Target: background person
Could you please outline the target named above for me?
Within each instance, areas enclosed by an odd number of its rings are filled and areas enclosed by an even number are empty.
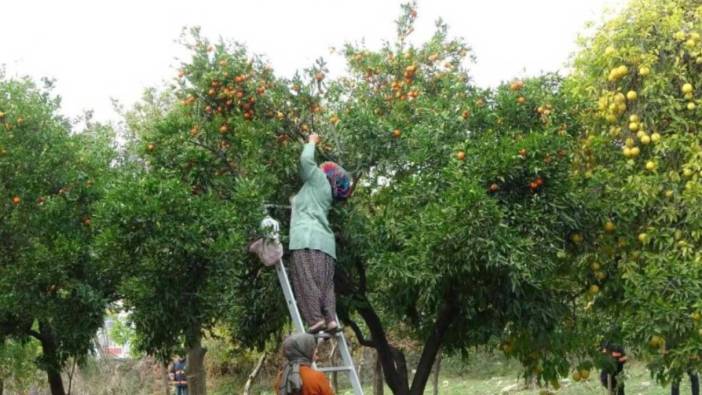
[[[176,361],[172,364],[171,369],[170,375],[173,379],[176,389],[176,395],[187,395],[188,393],[187,377],[185,372],[187,366],[186,359],[182,357],[178,357]]]

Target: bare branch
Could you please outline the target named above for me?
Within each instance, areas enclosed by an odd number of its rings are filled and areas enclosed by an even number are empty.
[[[366,339],[363,334],[361,329],[357,323],[353,319],[348,318],[347,320],[349,325],[352,329],[356,336],[360,344],[367,347],[376,348],[376,343],[372,339],[370,340]]]

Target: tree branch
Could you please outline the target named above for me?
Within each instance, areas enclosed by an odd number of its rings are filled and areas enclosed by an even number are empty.
[[[359,273],[359,282],[358,287],[359,285],[359,291],[364,294],[366,293],[367,289],[367,283],[365,267],[364,266],[360,259],[354,259],[354,264],[356,267]]]
[[[367,347],[376,348],[377,346],[375,342],[371,338],[370,340],[365,338],[359,325],[353,320],[347,317],[346,321],[351,327],[357,338],[360,344]]]
[[[359,173],[352,177],[352,184],[350,194],[349,196],[352,196],[355,190],[357,185],[361,178],[363,173]]]
[[[194,140],[186,140],[190,143],[194,145],[205,149],[213,153],[218,158],[223,161],[232,174],[237,175],[236,169],[229,163],[227,156],[220,151],[207,145],[198,142]]]
[[[410,390],[410,394],[422,394],[430,375],[437,354],[443,343],[444,337],[448,329],[455,319],[457,311],[456,298],[455,292],[451,286],[444,293],[442,304],[437,314],[433,329],[425,343]]]
[[[267,352],[264,352],[259,359],[254,369],[249,375],[245,385],[243,394],[246,395],[250,394],[250,389],[252,385],[253,381],[258,375],[265,360],[267,356]]]
[[[390,345],[379,317],[364,294],[356,296],[361,299],[362,305],[357,307],[358,313],[362,316],[370,331],[383,367],[383,372],[386,382],[394,394],[408,394],[408,388],[406,364],[402,351]]]

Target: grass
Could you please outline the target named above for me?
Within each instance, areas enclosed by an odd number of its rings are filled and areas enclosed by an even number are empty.
[[[538,395],[542,389],[537,387],[526,388],[523,381],[518,378],[519,368],[516,363],[486,356],[467,364],[454,361],[444,370],[439,379],[439,395],[491,395],[495,394],[516,395]],[[664,388],[652,380],[644,365],[640,363],[632,362],[625,368],[626,378],[626,395],[670,395],[670,388]],[[574,382],[567,378],[561,380],[561,388],[557,391],[551,390],[553,394],[562,395],[588,395],[607,394],[606,390],[600,385],[598,372],[592,371],[590,379],[580,382]],[[340,388],[338,395],[353,395],[346,379],[339,376]],[[258,386],[252,393],[269,395],[273,395],[269,384]],[[689,382],[682,381],[680,390],[680,394],[690,394]],[[424,394],[434,394],[431,379]],[[364,394],[372,394],[372,389],[369,385],[364,388]],[[393,394],[386,385],[384,394],[389,395]]]
[[[526,388],[523,381],[518,378],[520,370],[519,364],[505,359],[498,355],[476,354],[467,362],[452,358],[445,358],[442,363],[441,374],[439,378],[439,395],[539,395],[540,388]],[[153,364],[146,361],[104,361],[81,368],[74,386],[74,393],[95,395],[104,394],[154,395],[163,393],[160,387],[158,369],[154,370]],[[625,367],[627,395],[670,395],[670,388],[664,388],[652,380],[643,363],[633,361]],[[576,383],[569,379],[562,379],[560,390],[552,392],[557,395],[606,395],[605,389],[600,386],[597,372],[592,371],[589,380]],[[241,393],[246,376],[231,374],[226,376],[210,377],[208,381],[210,395],[228,395]],[[273,395],[272,387],[275,371],[272,369],[259,378],[250,393],[260,395]],[[370,383],[372,374],[367,365],[362,370],[365,394],[372,395]],[[339,395],[352,395],[345,374],[339,374]],[[681,394],[686,395],[690,393],[688,380],[681,382]],[[432,376],[424,394],[433,394]],[[392,395],[386,386],[384,395]],[[417,361],[409,360],[410,365]]]

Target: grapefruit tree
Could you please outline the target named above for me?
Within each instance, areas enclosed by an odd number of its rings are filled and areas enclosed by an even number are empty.
[[[591,252],[581,257],[581,267],[592,268],[592,274],[611,278],[602,286],[593,306],[593,314],[599,314],[618,324],[611,329],[618,337],[648,356],[652,372],[662,381],[679,379],[686,370],[699,370],[701,350],[700,304],[702,273],[700,264],[702,176],[702,149],[699,132],[702,116],[699,109],[702,78],[702,7],[698,1],[676,0],[646,0],[633,2],[583,41],[580,53],[575,57],[571,91],[576,96],[586,98],[590,104],[580,109],[585,128],[581,137],[575,172],[585,190],[592,195],[590,209],[600,216],[600,225],[583,239]]]

